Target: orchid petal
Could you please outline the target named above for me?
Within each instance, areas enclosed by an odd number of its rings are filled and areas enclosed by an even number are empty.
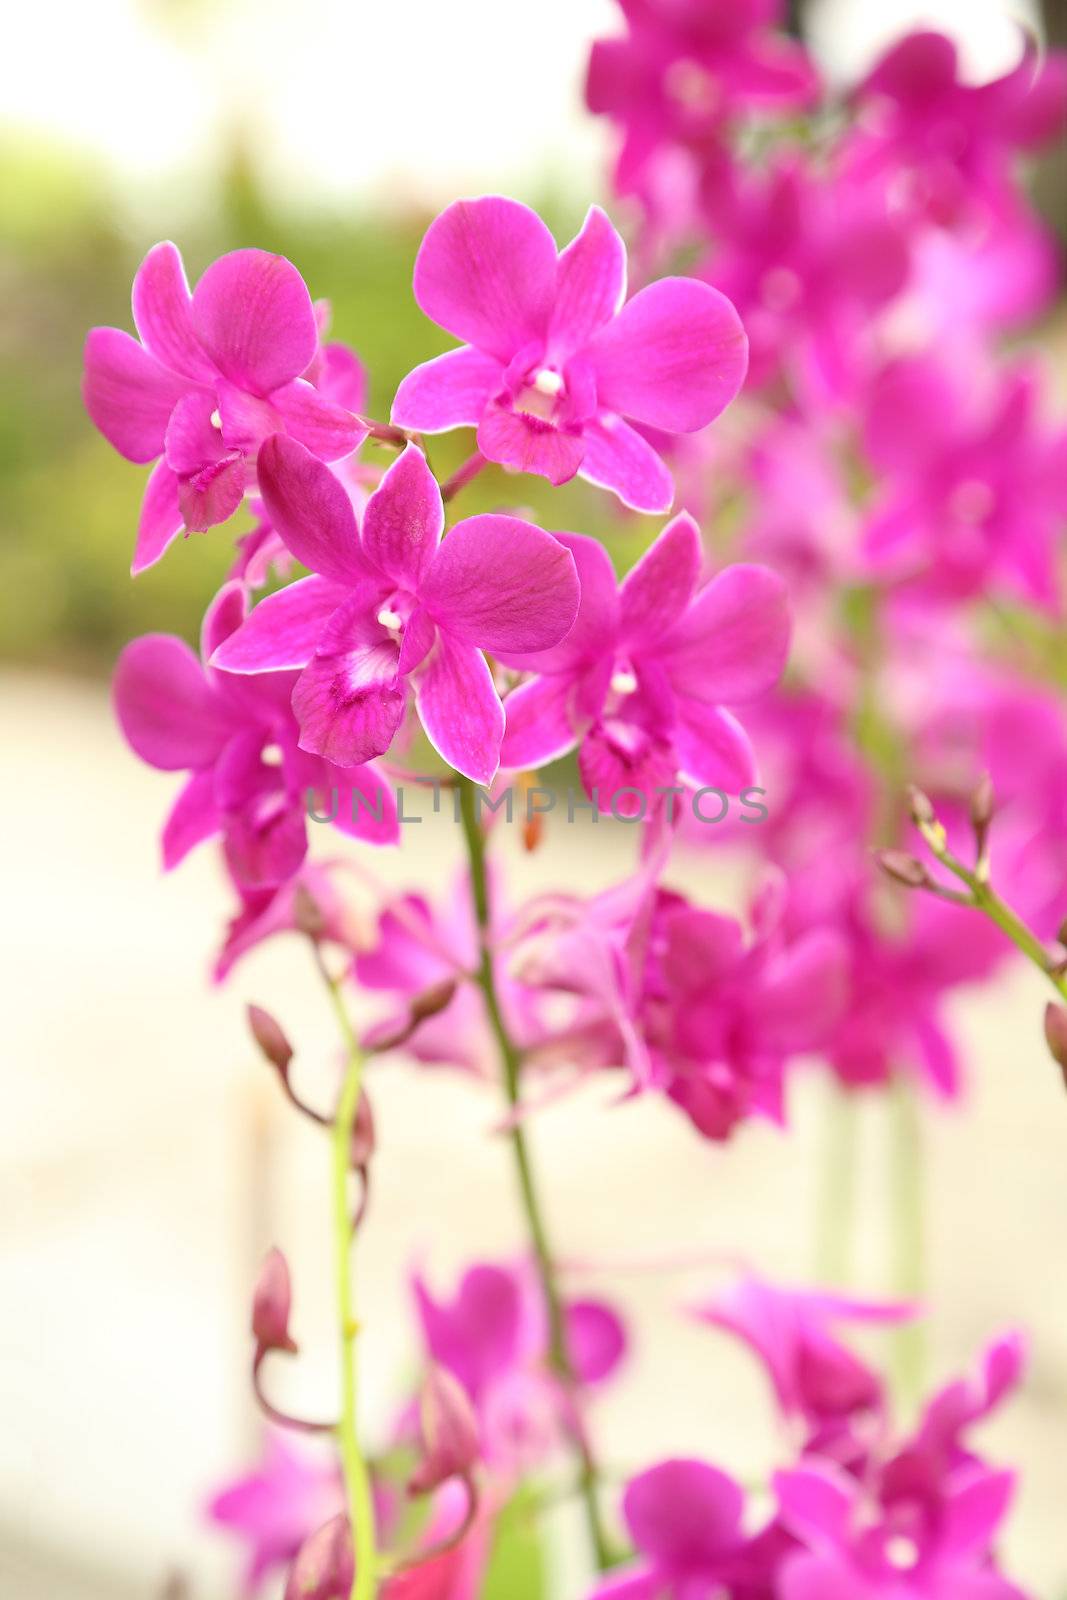
[[[306,667],[314,655],[330,618],[350,597],[350,589],[315,576],[311,576],[295,582],[259,601],[242,625],[217,647],[210,659],[211,665],[232,673],[254,673]]]
[[[709,285],[687,278],[664,278],[641,290],[591,342],[587,352],[596,372],[598,398],[603,407],[643,423],[676,432],[692,432],[711,422],[739,392],[747,370],[747,340],[739,316],[729,300]]]
[[[548,348],[552,357],[562,362],[582,349],[591,337],[617,314],[624,302],[626,290],[626,250],[621,237],[601,208],[591,206],[579,234],[559,255],[555,302],[549,323]]]
[[[702,564],[702,550],[699,531],[691,516],[683,512],[667,524],[655,541],[626,576],[620,588],[620,640],[632,648],[658,648],[666,632],[684,612],[696,588]]]
[[[458,639],[491,651],[533,651],[557,645],[572,628],[579,606],[579,585],[572,553],[545,531],[513,517],[487,514],[470,518],[456,524],[438,550],[420,588],[420,600],[440,627]]]
[[[652,445],[622,419],[609,413],[586,425],[583,432],[585,453],[578,471],[582,477],[615,493],[625,505],[640,512],[661,513],[669,510],[674,498],[674,484],[670,472]]]
[[[214,800],[214,774],[211,768],[194,772],[182,788],[164,824],[161,842],[164,871],[169,871],[176,867],[194,847],[221,831],[222,819]]]
[[[538,767],[563,755],[573,748],[582,730],[573,716],[574,682],[567,674],[534,679],[509,693],[504,702],[506,725],[500,752],[500,764],[507,769],[522,770]]]
[[[509,467],[543,476],[557,486],[573,478],[581,466],[586,453],[585,439],[580,432],[563,430],[548,421],[514,409],[510,404],[492,401],[478,423],[477,440],[479,450],[487,459]]]
[[[177,477],[161,459],[149,475],[142,503],[134,553],[131,565],[131,573],[134,577],[156,563],[184,527],[178,494],[179,486]]]
[[[292,707],[300,726],[300,748],[343,767],[359,766],[386,752],[403,719],[406,702],[406,687],[397,681],[397,647],[381,627],[371,624],[360,625],[348,606],[333,616],[316,655],[300,675],[292,694]]]
[[[312,361],[318,346],[318,330],[309,293],[298,270],[286,258],[256,249],[241,249],[223,256],[206,269],[192,295],[193,324],[199,341],[224,377],[256,394],[264,395],[300,376]]]
[[[118,452],[132,462],[146,464],[162,454],[164,437],[171,412],[190,386],[189,381],[170,371],[130,335],[116,328],[98,327],[91,329],[86,341],[83,397],[90,419]]]
[[[120,654],[112,687],[117,718],[128,743],[143,760],[163,771],[205,767],[214,761],[233,730],[217,697],[210,688],[196,654],[180,639],[172,635],[150,634],[131,641]]]
[[[332,461],[348,456],[364,441],[368,430],[355,414],[302,379],[297,379],[271,392],[271,404],[279,414],[287,432],[323,461]]]
[[[444,508],[440,489],[421,451],[409,443],[389,468],[367,503],[363,516],[362,541],[367,556],[401,588],[416,592],[436,553],[444,527]]]
[[[297,441],[277,433],[266,440],[258,452],[257,471],[259,486],[271,522],[292,554],[315,573],[339,583],[361,584],[373,574],[361,551],[354,510],[344,488],[327,466]]]
[[[619,606],[616,579],[610,558],[599,540],[579,534],[556,532],[552,536],[573,554],[580,587],[579,609],[574,624],[559,645],[530,653],[503,651],[495,652],[505,664],[518,670],[527,670],[543,674],[576,673],[614,648],[618,629]]]
[[[172,242],[164,241],[152,248],[145,257],[135,276],[132,296],[134,321],[143,344],[158,360],[173,371],[195,382],[210,384],[216,375],[196,336],[193,325],[191,298],[180,252]]]
[[[557,251],[552,235],[534,211],[519,203],[499,196],[452,203],[430,225],[419,249],[414,271],[414,295],[424,314],[456,336],[506,364],[520,347],[544,337],[555,286]]]
[[[432,745],[454,770],[480,784],[487,785],[496,774],[505,721],[504,712],[487,663],[479,650],[441,632],[435,648],[416,684],[416,704],[420,720]]]
[[[245,461],[238,455],[230,459],[207,464],[189,477],[179,477],[178,500],[185,526],[191,531],[204,531],[228,520],[239,507],[244,496],[247,474]]]
[[[430,432],[444,431],[461,426],[477,426],[490,400],[502,387],[503,369],[499,361],[470,346],[464,346],[421,364],[402,380],[392,406],[391,419],[396,426]]]
[[[673,734],[679,772],[697,786],[721,789],[729,795],[736,795],[756,782],[755,756],[748,736],[736,719],[723,709],[679,697],[677,704],[677,722]]]
[[[698,595],[663,644],[663,659],[678,693],[710,703],[746,701],[766,692],[778,681],[788,656],[791,622],[787,590],[780,576],[765,567],[738,563],[721,571]]]
[[[724,1473],[703,1461],[677,1458],[662,1462],[630,1481],[623,1500],[624,1517],[637,1547],[645,1555],[673,1570],[705,1566],[737,1540],[744,1499],[740,1487]]]

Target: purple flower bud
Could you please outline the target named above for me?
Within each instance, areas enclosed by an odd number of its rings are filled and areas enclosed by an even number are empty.
[[[995,806],[995,795],[990,775],[986,772],[979,780],[970,797],[969,807],[972,826],[977,834],[983,838],[993,817]]]
[[[298,884],[294,892],[292,905],[294,924],[298,931],[314,939],[322,938],[326,927],[326,919],[323,910],[304,884]]]
[[[420,1398],[420,1423],[423,1451],[423,1459],[409,1480],[408,1489],[411,1494],[427,1494],[451,1477],[467,1477],[479,1456],[479,1439],[477,1419],[466,1391],[454,1376],[442,1367],[434,1366],[426,1378]]]
[[[914,784],[909,784],[907,788],[908,801],[911,815],[914,822],[919,826],[932,824],[936,822],[936,815],[932,803],[927,795]]]
[[[1050,1001],[1046,1007],[1044,1019],[1045,1038],[1051,1055],[1060,1067],[1067,1080],[1067,1006]]]
[[[291,1306],[291,1286],[289,1270],[284,1256],[278,1248],[272,1248],[265,1259],[254,1292],[252,1316],[252,1331],[259,1351],[278,1350],[295,1353],[298,1347],[290,1335],[288,1325]]]
[[[318,1529],[302,1545],[296,1556],[288,1576],[283,1600],[349,1600],[354,1578],[354,1559],[348,1518],[340,1513]]]
[[[351,1135],[351,1166],[358,1171],[367,1167],[374,1152],[376,1141],[375,1127],[372,1110],[368,1096],[364,1090],[360,1095]]]
[[[294,1052],[282,1028],[273,1016],[264,1009],[251,1003],[247,1008],[247,1017],[251,1033],[263,1056],[285,1077]]]
[[[875,852],[875,858],[881,870],[897,883],[910,888],[922,888],[930,883],[929,875],[924,865],[915,857],[906,852],[895,849],[883,849]]]

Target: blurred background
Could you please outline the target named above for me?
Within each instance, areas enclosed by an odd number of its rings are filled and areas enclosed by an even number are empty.
[[[192,279],[221,251],[253,243],[289,254],[369,368],[371,414],[384,417],[399,378],[451,341],[422,318],[409,292],[413,256],[429,216],[458,194],[501,189],[535,204],[564,238],[603,190],[611,133],[582,112],[581,83],[591,38],[618,26],[612,0],[543,0],[532,10],[488,0],[413,0],[401,9],[360,0],[39,0],[8,23],[0,69],[0,363],[0,625],[7,1023],[0,1216],[0,1597],[61,1600],[158,1596],[174,1570],[205,1600],[237,1593],[235,1553],[199,1514],[208,1491],[255,1458],[260,1434],[246,1386],[248,1290],[264,1247],[278,1241],[299,1265],[297,1328],[310,1353],[286,1399],[328,1413],[332,1390],[325,1150],[281,1105],[244,1039],[244,999],[276,1007],[307,1057],[330,1058],[329,1020],[298,950],[262,950],[221,993],[204,981],[228,896],[206,855],[163,881],[156,840],[171,788],[127,753],[112,724],[106,685],[115,653],[132,634],[162,628],[194,638],[205,599],[230,562],[225,538],[192,538],[134,584],[126,576],[143,481],[87,424],[79,399],[81,340],[92,323],[129,326],[129,281],[146,248],[163,236],[180,243]],[[764,1387],[745,1359],[675,1313],[716,1278],[727,1250],[792,1281],[812,1273],[820,1087],[797,1095],[795,1139],[755,1127],[726,1150],[705,1147],[662,1106],[603,1112],[602,1095],[543,1117],[535,1133],[565,1254],[612,1263],[643,1260],[667,1242],[691,1263],[668,1275],[633,1270],[611,1279],[637,1330],[625,1381],[602,1417],[603,1453],[622,1473],[665,1451],[705,1453],[753,1477],[766,1470],[772,1430]],[[993,1331],[1018,1320],[1034,1328],[1034,1367],[1024,1396],[993,1429],[992,1445],[1026,1471],[1010,1558],[1041,1600],[1067,1596],[1061,1501],[1067,1425],[1067,1288],[1058,1267],[1067,1226],[1063,1110],[1035,1032],[1041,982],[1023,972],[956,1010],[975,1089],[965,1115],[937,1115],[929,1185],[932,1368],[939,1375],[968,1361]],[[406,1272],[417,1259],[444,1288],[461,1261],[517,1248],[505,1151],[485,1134],[495,1112],[462,1082],[396,1067],[383,1070],[375,1099],[385,1150],[364,1253],[369,1427],[384,1431],[413,1358]],[[978,0],[814,0],[797,14],[827,75],[850,78],[909,23],[935,24],[956,35],[976,79],[1014,60],[1019,17],[1063,39],[1067,10]],[[519,886],[599,887],[617,876],[623,845],[611,828],[554,835],[547,857],[514,862]],[[863,1190],[855,1270],[863,1288],[885,1288],[884,1131],[874,1107],[861,1123]],[[459,841],[407,830],[404,853],[374,862],[386,882],[447,884]],[[552,494],[552,524],[604,532],[608,497],[577,484]],[[1047,215],[1063,227],[1063,151],[1041,177]],[[717,866],[692,863],[694,893],[721,894]],[[491,471],[471,489],[472,510],[501,498]],[[621,529],[611,543],[622,565],[645,531]],[[565,1526],[556,1594],[570,1596]],[[439,461],[459,460],[464,441],[443,440]],[[546,501],[524,480],[534,512]]]

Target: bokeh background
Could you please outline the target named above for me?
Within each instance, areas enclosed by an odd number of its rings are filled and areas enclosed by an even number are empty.
[[[192,278],[221,251],[252,243],[289,254],[369,368],[371,413],[383,417],[402,374],[450,341],[422,318],[409,292],[413,254],[429,216],[456,195],[500,189],[534,203],[565,238],[603,188],[611,135],[582,113],[580,86],[590,39],[616,25],[612,1],[410,0],[403,8],[361,0],[40,0],[7,23],[0,67],[0,686],[5,988],[0,1199],[0,1598],[88,1600],[159,1596],[178,1570],[202,1600],[236,1594],[235,1553],[199,1513],[208,1491],[255,1458],[260,1433],[245,1383],[248,1290],[264,1247],[279,1241],[298,1265],[298,1327],[309,1352],[286,1399],[328,1413],[332,1386],[325,1151],[277,1102],[243,1035],[244,999],[272,1005],[309,1059],[330,1060],[330,1024],[298,949],[264,950],[219,994],[205,976],[228,899],[207,856],[162,880],[155,841],[170,785],[129,756],[112,725],[106,687],[113,656],[131,634],[161,628],[194,637],[205,599],[229,562],[224,538],[193,538],[134,584],[126,576],[142,481],[86,423],[79,400],[81,340],[91,323],[129,324],[129,280],[145,249],[162,236],[180,243]],[[599,1418],[605,1456],[621,1474],[662,1452],[700,1452],[758,1478],[774,1445],[764,1386],[743,1357],[676,1313],[722,1274],[728,1252],[792,1281],[813,1273],[824,1096],[814,1081],[795,1097],[796,1138],[754,1128],[726,1150],[702,1145],[663,1107],[604,1109],[601,1095],[543,1116],[535,1135],[564,1255],[598,1264],[634,1319],[635,1346],[620,1393]],[[929,1130],[926,1199],[933,1308],[926,1341],[933,1375],[967,1362],[987,1335],[1018,1320],[1034,1328],[1033,1370],[1024,1396],[992,1431],[993,1443],[1026,1474],[1011,1558],[1041,1600],[1067,1597],[1067,1543],[1060,1504],[1067,1447],[1067,1115],[1038,1038],[1040,979],[1025,972],[956,1006],[974,1086],[965,1114],[938,1113]],[[382,1069],[375,1097],[385,1150],[363,1259],[370,1429],[384,1432],[413,1356],[406,1273],[416,1260],[444,1287],[460,1261],[518,1247],[506,1154],[487,1133],[495,1110],[462,1083],[397,1066]],[[1067,6],[1009,6],[997,0],[815,0],[800,9],[809,40],[830,78],[849,78],[909,22],[935,23],[956,35],[977,78],[1013,59],[1017,17],[1064,37]],[[875,1292],[887,1288],[886,1125],[873,1106],[858,1118],[860,1202],[852,1229],[854,1283]],[[557,830],[543,856],[514,861],[519,886],[606,884],[630,847],[612,828]],[[623,566],[649,534],[638,518],[621,527],[607,497],[578,484],[552,494],[551,523],[605,534]],[[459,860],[457,837],[408,828],[402,854],[374,862],[385,882],[447,884]],[[1063,228],[1064,152],[1037,177],[1047,214]],[[553,1545],[553,1595],[574,1595],[566,1512]],[[694,893],[728,899],[732,887],[706,859],[689,864]],[[472,510],[500,500],[503,482],[490,470],[469,491]],[[435,444],[435,464],[459,461],[462,440]],[[1041,336],[1062,351],[1062,313]],[[536,513],[546,498],[529,478],[522,487]],[[666,1249],[673,1270],[649,1270]]]

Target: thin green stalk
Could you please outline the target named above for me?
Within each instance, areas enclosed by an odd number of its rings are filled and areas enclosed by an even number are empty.
[[[349,1194],[352,1136],[360,1101],[363,1055],[335,980],[329,973],[317,944],[313,944],[315,959],[331,999],[345,1046],[346,1066],[332,1128],[332,1188],[335,1270],[340,1342],[342,1405],[336,1431],[342,1464],[354,1555],[354,1576],[350,1600],[373,1600],[377,1590],[377,1560],[374,1510],[370,1472],[360,1447],[358,1431],[358,1334],[352,1249],[354,1237]]]
[[[857,1182],[857,1124],[855,1096],[832,1078],[827,1085],[829,1098],[824,1109],[823,1145],[818,1175],[816,1265],[817,1280],[827,1285],[846,1287],[851,1277],[854,1215]]]
[[[893,1289],[901,1299],[920,1301],[926,1292],[926,1255],[924,1213],[924,1145],[921,1112],[916,1088],[906,1075],[898,1073],[891,1084],[888,1103],[890,1122],[890,1175],[892,1234],[891,1244]],[[903,1324],[894,1332],[894,1364],[898,1392],[906,1409],[915,1406],[922,1394],[925,1371],[925,1329],[920,1319]]]
[[[477,789],[469,779],[459,780],[460,813],[468,854],[476,918],[480,936],[478,979],[500,1059],[506,1098],[512,1110],[518,1105],[520,1093],[521,1055],[508,1031],[499,1001],[490,948],[491,915],[484,838],[478,816]],[[567,1346],[564,1310],[525,1132],[521,1122],[514,1121],[509,1131],[522,1205],[537,1266],[548,1321],[550,1362],[572,1398],[577,1385]],[[611,1564],[611,1550],[601,1519],[597,1489],[598,1472],[577,1416],[573,1434],[580,1461],[580,1487],[590,1539],[598,1568],[604,1572]]]
[[[1056,968],[1043,944],[1017,913],[994,891],[986,875],[987,868],[972,870],[959,861],[948,848],[944,828],[931,813],[927,814],[915,814],[916,825],[935,858],[969,889],[970,899],[965,901],[984,913],[1045,976],[1062,999],[1067,1001],[1067,976]]]

